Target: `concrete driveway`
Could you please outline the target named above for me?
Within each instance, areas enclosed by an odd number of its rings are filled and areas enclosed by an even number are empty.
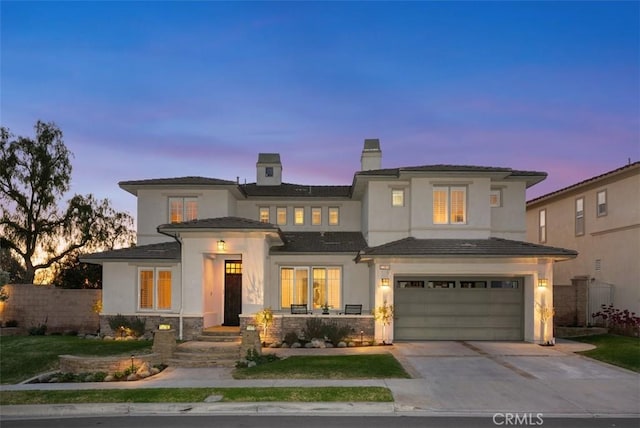
[[[401,403],[409,410],[421,410],[448,413],[527,413],[551,415],[558,414],[595,414],[640,415],[640,375],[630,371],[582,357],[573,352],[591,346],[572,342],[564,342],[550,348],[523,342],[456,342],[444,341],[395,343],[393,353],[414,376],[423,381],[406,383],[398,380],[386,380],[396,396],[396,402]]]

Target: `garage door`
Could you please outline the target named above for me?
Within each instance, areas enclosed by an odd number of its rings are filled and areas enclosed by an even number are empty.
[[[462,279],[418,280],[414,278],[409,280],[395,280],[394,301],[395,309],[394,340],[523,340],[523,278],[500,278],[476,280]]]

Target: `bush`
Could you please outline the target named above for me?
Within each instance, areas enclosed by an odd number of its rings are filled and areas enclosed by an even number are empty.
[[[299,340],[297,333],[293,331],[287,332],[284,338],[284,342],[288,344],[290,346],[294,343],[298,342]]]
[[[309,341],[313,339],[324,339],[325,335],[324,322],[319,318],[309,318],[306,322],[305,326],[302,330],[302,335],[303,333],[305,339]]]
[[[16,320],[9,320],[5,322],[5,327],[11,328],[12,327],[17,327],[18,325],[18,321]]]
[[[635,336],[640,333],[640,317],[636,316],[636,312],[631,312],[627,309],[623,310],[616,308],[612,305],[602,305],[602,310],[591,315],[594,318],[600,317],[604,321],[604,325],[609,328],[612,332],[624,335]]]
[[[146,328],[146,320],[138,317],[132,318],[117,314],[117,315],[109,317],[107,319],[109,325],[114,334],[127,335],[132,335],[138,337],[144,335]]]
[[[344,341],[349,335],[352,329],[346,325],[339,326],[337,322],[333,322],[325,324],[324,328],[325,334],[325,339],[331,343],[335,346],[337,346],[339,342]]]
[[[40,325],[32,327],[30,327],[28,331],[29,335],[34,336],[44,336],[46,333],[47,329],[47,325],[45,324],[40,324]]]

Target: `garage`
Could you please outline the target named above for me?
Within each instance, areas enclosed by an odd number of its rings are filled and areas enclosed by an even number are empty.
[[[524,279],[520,277],[434,277],[404,276],[398,275],[394,282],[394,304],[395,308],[394,335],[395,340],[523,340],[523,290]]]

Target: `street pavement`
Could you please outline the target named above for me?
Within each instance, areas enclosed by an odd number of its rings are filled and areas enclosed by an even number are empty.
[[[383,347],[365,347],[338,349],[267,349],[279,356],[372,353],[391,352],[411,375],[412,379],[314,380],[295,379],[253,380],[233,380],[230,368],[168,368],[156,376],[135,382],[2,385],[4,391],[35,390],[57,390],[201,387],[366,386],[389,387],[394,397],[394,403],[228,403],[216,401],[216,396],[206,403],[141,403],[4,406],[0,409],[3,420],[28,417],[121,415],[193,414],[197,415],[258,414],[337,415],[469,416],[527,417],[625,417],[640,418],[640,374],[583,357],[574,353],[592,347],[578,342],[560,341],[553,348],[522,342],[437,341],[433,342],[405,342]]]

